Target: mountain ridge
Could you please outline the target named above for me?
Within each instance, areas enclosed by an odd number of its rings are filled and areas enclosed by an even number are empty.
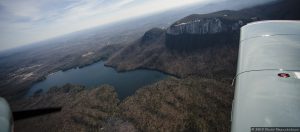
[[[137,41],[119,51],[108,59],[105,64],[114,67],[119,71],[134,70],[132,69],[143,68],[154,69],[162,71],[182,77],[186,77],[192,75],[198,75],[210,78],[217,78],[222,80],[222,78],[234,78],[237,60],[239,37],[239,28],[247,23],[260,20],[286,19],[286,16],[292,16],[296,21],[299,17],[299,13],[294,12],[277,17],[272,17],[273,12],[262,12],[258,13],[259,11],[272,10],[279,10],[283,12],[286,10],[300,10],[294,5],[300,2],[295,0],[293,1],[278,1],[256,7],[249,8],[236,11],[224,10],[206,14],[193,14],[178,20],[172,24],[166,29],[164,34],[156,38],[156,41],[151,44],[144,46]],[[226,30],[223,27],[214,29],[214,28],[206,30],[205,34],[199,32],[199,33],[190,32],[189,28],[180,28],[185,31],[181,31],[175,30],[176,32],[172,34],[169,33],[172,26],[184,23],[193,23],[196,21],[200,26],[189,26],[192,28],[196,28],[201,29],[206,23],[199,22],[199,20],[205,22],[207,18],[209,20],[208,25],[211,20],[218,20],[215,18],[223,18],[222,19],[222,24],[231,28],[233,30]],[[211,25],[219,26],[221,19],[217,19],[220,21]]]
[[[230,119],[231,105],[233,97],[233,88],[231,81],[235,75],[239,37],[238,39],[238,33],[228,42],[183,50],[168,48],[166,44],[166,33],[165,29],[153,29],[147,32],[140,38],[109,55],[106,64],[115,68],[120,71],[132,70],[142,68],[155,69],[179,76],[180,78],[175,78],[171,77],[140,89],[133,95],[118,103],[117,95],[113,91],[111,87],[105,88],[101,95],[101,88],[97,88],[89,91],[75,88],[78,86],[72,86],[76,90],[66,89],[53,90],[47,95],[39,95],[13,104],[14,109],[21,108],[36,108],[39,106],[47,106],[63,104],[63,113],[70,114],[65,118],[61,118],[63,114],[55,114],[19,122],[15,122],[15,127],[19,130],[34,130],[39,131],[43,130],[48,131],[54,130],[69,131],[75,130],[90,131],[107,131],[111,130],[120,131],[212,131],[230,131]],[[263,16],[263,13],[257,14],[258,9],[252,9],[241,10],[241,11],[256,15],[263,20],[268,19],[276,19],[276,17]],[[271,6],[281,10],[286,8],[279,8],[285,1],[280,1]],[[267,5],[264,5],[262,9],[268,10]],[[294,15],[287,16],[297,16],[298,12],[294,12]],[[213,39],[215,34],[214,34],[210,34]],[[49,128],[46,126],[50,122]],[[36,123],[39,125],[31,126]],[[279,17],[285,18],[283,15]]]

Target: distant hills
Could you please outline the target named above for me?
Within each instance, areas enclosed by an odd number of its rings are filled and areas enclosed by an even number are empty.
[[[121,71],[126,70],[130,70],[138,68],[145,68],[158,70],[182,77],[193,75],[199,75],[211,78],[232,78],[235,74],[235,69],[237,58],[239,39],[239,31],[240,27],[250,22],[262,20],[271,20],[280,19],[284,20],[289,19],[296,20],[300,19],[299,8],[294,5],[299,5],[300,2],[295,0],[282,0],[259,6],[249,8],[237,11],[226,10],[205,14],[193,14],[183,18],[173,23],[166,29],[161,29],[155,28],[145,33],[143,37],[130,45],[125,47],[108,59],[106,65],[114,67]],[[151,41],[146,46],[142,40],[151,38]]]
[[[86,90],[83,86],[71,85],[66,85],[60,88],[51,90],[47,93],[26,99],[18,100],[12,103],[12,108],[16,110],[24,109],[37,108],[49,106],[62,106],[62,112],[50,115],[15,122],[15,126],[16,130],[32,131],[185,131],[222,132],[230,131],[231,104],[232,102],[234,89],[231,82],[235,75],[237,59],[239,39],[239,28],[244,25],[252,21],[281,19],[286,20],[300,20],[299,0],[282,0],[267,4],[237,11],[225,10],[207,14],[193,14],[178,20],[166,28],[153,28],[140,35],[140,37],[127,45],[110,45],[94,51],[97,56],[91,56],[91,58],[84,60],[80,56],[74,59],[76,63],[74,63],[71,55],[59,61],[63,62],[67,61],[68,63],[60,67],[49,66],[38,71],[47,71],[47,69],[70,68],[77,66],[85,66],[82,64],[89,64],[100,59],[106,59],[106,65],[113,67],[120,71],[134,70],[141,68],[158,70],[164,72],[177,76],[179,78],[171,77],[148,86],[139,89],[135,94],[120,101],[112,87],[108,86],[100,86],[94,89]],[[28,68],[20,72],[27,73]]]

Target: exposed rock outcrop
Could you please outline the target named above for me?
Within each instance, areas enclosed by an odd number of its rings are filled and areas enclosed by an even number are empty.
[[[121,71],[132,70],[132,69],[141,68],[154,69],[166,72],[180,77],[184,77],[192,75],[199,75],[211,78],[227,78],[234,75],[236,62],[239,39],[239,27],[247,22],[245,16],[238,16],[238,13],[231,11],[223,11],[218,13],[214,13],[207,15],[192,15],[182,19],[173,24],[183,28],[176,28],[172,31],[172,26],[166,30],[155,28],[147,31],[141,39],[119,51],[107,60],[106,65],[111,66]],[[220,15],[226,13],[227,16]],[[197,27],[201,28],[196,30]],[[219,18],[216,16],[222,16]]]
[[[253,21],[259,20],[259,17],[246,15],[232,15],[216,13],[205,15],[192,15],[176,22],[175,25],[182,23],[193,25],[197,25],[197,20],[202,19],[210,23],[206,26],[199,25],[199,29],[189,29],[194,26],[183,27],[188,30],[174,30],[174,33],[163,33],[158,29],[145,33],[144,37],[140,39],[128,46],[123,48],[109,58],[107,65],[113,66],[120,70],[131,70],[139,68],[147,68],[159,70],[177,75],[183,77],[190,76],[182,79],[170,78],[140,89],[132,96],[127,98],[121,102],[117,99],[117,95],[111,87],[105,86],[91,90],[83,90],[81,86],[75,86],[75,89],[71,89],[72,85],[67,86],[61,89],[54,89],[45,95],[38,95],[30,99],[12,103],[14,109],[35,108],[51,106],[63,106],[62,112],[17,122],[15,124],[16,131],[20,130],[25,131],[134,131],[138,130],[143,131],[224,131],[229,131],[230,127],[230,119],[231,103],[233,95],[233,89],[230,85],[230,80],[224,81],[223,79],[234,76],[238,49],[236,45],[238,42],[238,36],[231,38],[234,40],[220,38],[217,36],[225,37],[231,29],[235,33],[241,25],[247,23],[245,19]],[[298,6],[299,1],[294,2],[283,0],[271,6],[261,6],[259,10],[252,8],[240,12],[248,12],[254,9],[254,14],[261,16],[266,15],[268,19],[277,19],[294,18],[299,19]],[[178,37],[178,40],[172,39],[178,46],[172,47],[175,44],[171,41],[166,45],[165,40],[167,35],[174,35],[170,37]],[[195,49],[195,52],[177,52],[178,49],[184,49],[188,51]],[[181,45],[186,45],[186,40],[190,40],[191,45],[185,48]],[[228,28],[223,26],[233,21]],[[204,35],[208,39],[204,40],[200,37]],[[198,46],[206,43],[210,44],[206,46]],[[212,45],[208,40],[216,42]],[[191,37],[186,39],[185,35]],[[230,13],[240,13],[234,11]],[[209,27],[210,24],[215,26]],[[206,20],[208,16],[211,18]]]
[[[216,33],[232,31],[239,29],[243,24],[243,21],[241,20],[238,21],[233,23],[232,25],[227,25],[222,21],[225,21],[221,18],[207,18],[205,19],[200,19],[185,23],[181,23],[173,25],[169,28],[168,27],[167,33],[172,35],[187,34],[202,34],[200,35],[209,34],[216,34]]]
[[[239,28],[248,23],[254,21],[269,19],[299,19],[299,8],[295,5],[299,5],[299,0],[291,0],[287,1],[283,0],[260,6],[236,11],[227,10],[206,14],[194,14],[179,20],[173,24],[161,35],[152,42],[147,44],[144,44],[138,41],[124,48],[109,58],[106,64],[114,67],[121,71],[130,70],[141,68],[154,69],[159,70],[182,77],[193,75],[200,75],[205,77],[220,78],[232,77],[235,75],[239,40]]]
[[[230,11],[226,10],[218,12],[209,14],[194,14],[186,17],[178,21],[173,24],[167,29],[166,38],[166,43],[165,43],[168,48],[173,49],[180,51],[194,51],[195,49],[204,48],[211,46],[224,44],[228,43],[232,44],[238,42],[239,32],[240,27],[251,21],[252,21],[251,16],[242,13],[237,11]]]

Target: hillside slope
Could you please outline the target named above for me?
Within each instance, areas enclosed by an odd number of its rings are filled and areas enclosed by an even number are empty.
[[[56,132],[75,131],[120,131],[125,132],[144,131],[148,132],[156,131],[160,132],[171,131],[201,131],[205,132],[212,131],[229,131],[231,102],[233,89],[230,85],[210,79],[205,79],[197,77],[191,77],[183,79],[179,79],[171,77],[154,84],[139,89],[134,95],[129,97],[122,101],[119,101],[116,93],[112,87],[106,85],[88,90],[82,86],[68,84],[60,88],[51,89],[48,93],[36,96],[26,99],[13,102],[12,108],[15,110],[34,109],[48,107],[62,106],[62,111],[57,113],[16,121],[14,125],[16,131],[41,132],[39,131],[47,132],[58,131]]]
[[[146,44],[139,40],[133,44],[126,47],[121,50],[108,59],[106,65],[114,67],[121,71],[124,70],[130,70],[138,68],[144,68],[160,70],[180,77],[186,77],[192,75],[199,75],[211,78],[224,78],[234,76],[237,54],[239,33],[238,31],[240,27],[251,20],[251,18],[244,15],[239,19],[238,13],[234,11],[226,11],[228,10],[215,13],[200,15],[190,15],[174,23],[166,30],[161,29],[162,33],[158,36],[153,37],[153,41]],[[144,34],[143,38],[147,36],[148,32],[151,32],[151,30]]]
[[[225,10],[207,14],[193,14],[174,22],[171,26],[166,29],[160,29],[165,32],[157,36],[153,36],[153,41],[146,44],[140,40],[147,36],[147,31],[141,39],[136,41],[132,44],[122,49],[110,57],[105,65],[114,67],[121,71],[131,70],[140,68],[153,69],[158,70],[181,77],[186,77],[192,75],[198,75],[209,78],[222,79],[233,78],[235,74],[239,40],[239,30],[241,26],[253,21],[273,19],[299,19],[300,13],[293,11],[298,11],[299,9],[296,5],[300,2],[296,0],[291,0],[287,1],[283,0],[264,5],[236,11]]]
[[[238,27],[233,30],[226,30],[217,26],[203,26],[195,20],[203,20],[209,23],[216,18],[220,17],[221,25],[225,23],[227,28],[237,23],[239,27],[250,21],[269,19],[299,19],[296,5],[299,1],[286,0],[284,1],[278,1],[270,4],[237,11],[221,11],[216,13],[188,16],[174,23],[173,25],[185,23],[197,23],[199,27],[208,27],[208,30],[190,30],[192,26],[188,26],[171,35],[188,35],[191,43],[171,42],[167,44],[166,40],[169,29],[164,29],[154,28],[145,33],[142,38],[135,41],[131,44],[117,51],[107,60],[106,65],[114,67],[121,71],[132,70],[140,68],[154,69],[176,75],[183,78],[177,78],[171,77],[151,85],[141,88],[134,95],[127,97],[124,101],[119,101],[115,92],[110,86],[103,86],[90,90],[85,90],[80,86],[64,86],[63,88],[50,90],[46,95],[40,95],[24,100],[20,100],[12,103],[12,109],[17,110],[28,108],[37,108],[49,106],[62,106],[62,112],[25,120],[15,122],[15,129],[21,131],[185,131],[222,132],[230,131],[230,119],[231,105],[234,89],[230,84],[231,80],[235,75],[239,37]],[[209,35],[214,43],[206,43],[206,40],[200,39],[194,43],[192,40],[202,36],[200,35]],[[215,37],[225,32],[219,42],[215,43]],[[222,17],[229,17],[229,23]],[[180,40],[186,40],[187,38],[181,36]],[[277,15],[273,11],[283,12]],[[215,24],[213,21],[212,25],[218,25],[219,21]],[[244,21],[241,25],[239,20]],[[233,14],[228,16],[229,12]]]

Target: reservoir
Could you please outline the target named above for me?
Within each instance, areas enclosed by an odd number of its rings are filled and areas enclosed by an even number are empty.
[[[62,86],[67,83],[83,85],[90,88],[104,84],[108,84],[114,87],[120,99],[124,99],[128,96],[133,95],[136,90],[141,87],[147,85],[154,83],[158,81],[167,77],[168,75],[158,71],[141,69],[125,72],[117,72],[114,68],[104,66],[104,62],[101,61],[82,68],[71,69],[66,71],[59,71],[54,73],[47,76],[45,80],[38,82],[31,87],[26,96],[32,96],[35,92],[40,91],[46,92],[50,88],[54,86]]]

